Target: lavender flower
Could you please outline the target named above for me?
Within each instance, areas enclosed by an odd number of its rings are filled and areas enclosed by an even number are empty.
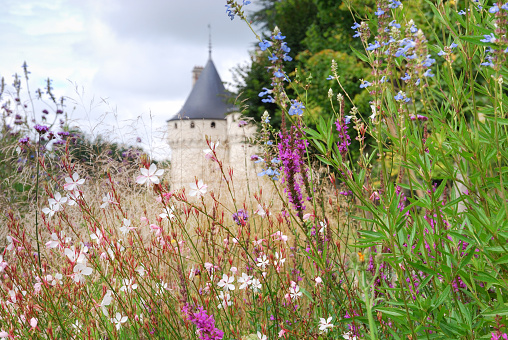
[[[41,135],[43,135],[49,131],[49,128],[47,126],[43,125],[40,125],[38,124],[34,126],[34,129]]]
[[[248,214],[244,209],[240,209],[235,213],[232,214],[232,218],[235,222],[238,225],[242,225],[243,227],[246,223],[248,219]]]

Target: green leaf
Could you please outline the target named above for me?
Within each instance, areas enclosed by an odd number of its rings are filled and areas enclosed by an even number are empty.
[[[379,311],[386,314],[396,316],[402,317],[407,315],[407,314],[400,309],[391,308],[387,307],[379,307],[375,308],[375,311]]]
[[[449,294],[451,290],[451,286],[449,285],[447,285],[443,292],[441,294],[436,300],[433,304],[434,306],[435,307],[431,310],[435,310],[437,308],[439,308],[448,297]]]
[[[351,45],[351,49],[353,52],[358,58],[366,63],[370,63],[370,62],[367,56],[357,50],[353,47]]]

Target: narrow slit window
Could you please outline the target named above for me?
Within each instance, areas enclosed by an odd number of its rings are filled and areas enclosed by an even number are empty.
[[[177,123],[174,124],[175,129],[177,129]]]
[[[191,122],[190,126],[191,128],[195,128],[195,123],[193,122]]]
[[[215,128],[216,126],[215,122],[211,122],[211,128]]]

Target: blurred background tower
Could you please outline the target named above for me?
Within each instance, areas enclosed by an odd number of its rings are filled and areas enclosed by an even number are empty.
[[[211,58],[211,49],[209,50],[209,58],[204,68],[197,66],[192,70],[193,87],[181,110],[172,118],[168,120],[168,141],[171,148],[171,183],[173,188],[179,188],[195,181],[195,178],[203,179],[205,184],[212,173],[219,171],[217,164],[206,157],[204,150],[209,149],[205,135],[212,143],[220,142],[219,146],[216,150],[219,159],[224,162],[225,167],[232,166],[236,178],[245,178],[246,166],[254,168],[249,159],[244,159],[253,152],[251,147],[246,143],[246,139],[253,137],[256,130],[253,125],[240,126],[240,114],[238,108],[229,102],[230,95],[226,90]]]

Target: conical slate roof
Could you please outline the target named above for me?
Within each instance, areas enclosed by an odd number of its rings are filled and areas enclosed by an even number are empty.
[[[181,110],[172,118],[167,121],[186,119],[225,119],[226,114],[234,110],[234,106],[227,103],[228,93],[225,88],[215,67],[213,62],[210,58],[193,87],[191,92]]]

